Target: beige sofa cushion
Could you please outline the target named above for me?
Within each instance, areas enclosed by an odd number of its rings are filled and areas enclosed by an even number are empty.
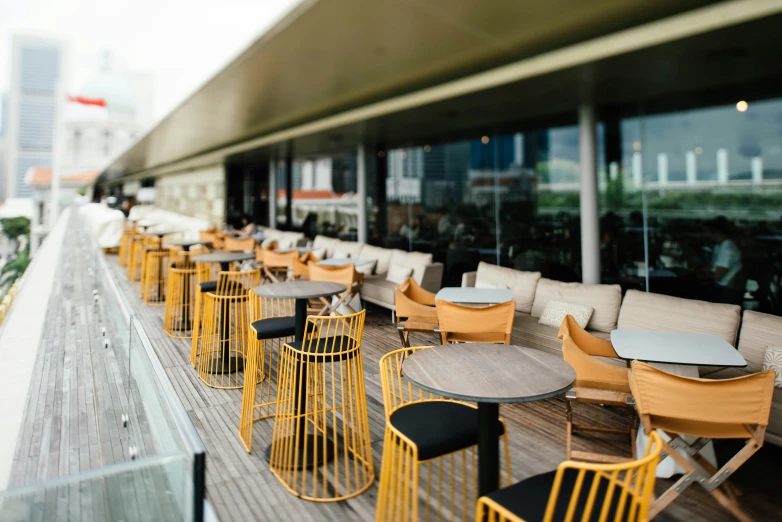
[[[360,242],[346,241],[338,241],[334,246],[333,254],[332,258],[351,258],[353,259],[358,258],[364,244]]]
[[[560,301],[568,303],[585,305],[593,308],[594,312],[587,325],[588,329],[608,333],[616,328],[620,305],[622,301],[621,287],[617,285],[593,285],[578,283],[567,283],[541,278],[537,285],[531,312],[532,316],[539,318],[549,301]]]
[[[432,264],[433,257],[432,254],[427,254],[416,252],[405,252],[401,250],[393,250],[392,256],[390,261],[390,265],[398,265],[405,266],[413,270],[413,279],[420,285],[422,282],[424,274],[428,265]]]
[[[337,243],[340,242],[338,238],[332,238],[320,235],[317,235],[314,240],[313,245],[314,249],[326,248],[326,257],[330,258],[334,257],[334,249]]]
[[[695,333],[717,335],[735,347],[739,322],[740,306],[712,303],[632,290],[628,290],[621,306],[618,323],[618,329],[650,330]]]
[[[360,292],[361,296],[373,302],[380,302],[390,306],[394,306],[394,289],[399,285],[385,280],[385,275],[366,276]]]
[[[541,272],[525,272],[499,266],[484,262],[480,262],[478,266],[475,281],[476,288],[480,283],[493,285],[500,288],[509,288],[512,292],[517,312],[530,313],[532,309],[536,288],[541,276]]]
[[[511,344],[518,346],[533,348],[542,350],[553,354],[560,355],[562,350],[562,342],[557,338],[558,328],[551,327],[544,325],[538,323],[538,318],[528,314],[518,312],[514,314],[514,321]],[[592,334],[604,339],[608,339],[610,334],[604,332],[590,331]]]
[[[782,344],[782,317],[748,310],[744,312],[738,348],[748,364],[746,369],[751,372],[761,371],[766,348],[770,345],[777,346]]]
[[[390,262],[393,254],[393,250],[365,244],[362,247],[358,257],[368,259],[373,259],[377,260],[374,273],[377,274],[384,274],[388,272]]]

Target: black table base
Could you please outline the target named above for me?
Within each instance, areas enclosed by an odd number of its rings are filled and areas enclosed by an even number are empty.
[[[479,497],[499,489],[499,448],[500,442],[499,404],[478,402],[478,421],[479,425],[478,440],[478,463],[479,485]]]
[[[244,358],[239,356],[230,356],[227,358],[221,354],[217,356],[214,356],[212,362],[209,364],[208,373],[213,374],[223,374],[239,372],[243,371],[244,367]]]
[[[297,359],[295,373],[299,378],[296,384],[296,418],[300,420],[298,424],[298,434],[296,438],[301,442],[298,451],[299,459],[296,465],[296,469],[309,469],[331,461],[334,457],[333,441],[321,435],[307,433],[306,411],[306,398],[307,366],[305,361]],[[295,299],[295,341],[304,341],[306,325],[307,311],[309,299]],[[271,463],[271,443],[265,450],[266,460]],[[313,458],[315,447],[319,449],[317,461]],[[285,444],[281,440],[279,444]],[[323,450],[325,445],[325,455]],[[306,461],[304,456],[306,452]]]

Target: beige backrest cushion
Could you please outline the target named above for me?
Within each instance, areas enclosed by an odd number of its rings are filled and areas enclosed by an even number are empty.
[[[621,307],[618,323],[618,329],[650,330],[707,334],[719,336],[735,347],[740,315],[740,306],[711,303],[697,300],[693,300],[634,290],[629,290],[626,294]]]
[[[507,288],[512,291],[514,300],[516,304],[516,311],[527,313],[531,312],[535,295],[536,288],[541,276],[541,272],[525,272],[499,266],[484,262],[480,262],[477,269],[475,281],[476,288],[481,284],[488,284],[498,288]]]
[[[413,270],[412,278],[420,285],[422,282],[426,267],[432,263],[433,258],[432,254],[427,254],[416,252],[405,252],[401,250],[393,250],[392,256],[390,261],[390,265],[398,265],[405,266]]]
[[[359,254],[363,245],[361,242],[345,241],[340,241],[335,244],[333,257],[338,259],[341,258],[350,258],[354,259],[359,257]]]
[[[362,247],[358,257],[364,259],[373,259],[377,260],[374,273],[377,274],[384,274],[388,272],[390,262],[393,254],[393,250],[365,244]]]
[[[328,259],[334,257],[334,249],[336,245],[339,241],[337,238],[332,238],[320,235],[317,235],[314,240],[313,244],[313,248],[317,249],[324,248],[326,249],[326,255]]]
[[[549,301],[560,301],[568,303],[585,305],[591,307],[594,311],[588,323],[588,329],[606,332],[616,329],[620,305],[622,300],[621,287],[617,285],[596,285],[577,283],[567,283],[541,278],[538,282],[532,307],[531,315],[539,318]]]
[[[766,349],[769,345],[776,346],[782,345],[782,317],[748,310],[744,311],[738,348],[748,364],[746,369],[751,372],[761,371]]]

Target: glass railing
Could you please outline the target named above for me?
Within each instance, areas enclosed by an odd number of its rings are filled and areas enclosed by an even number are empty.
[[[91,294],[84,297],[92,309],[86,314],[90,337],[89,356],[93,375],[91,384],[96,418],[99,426],[96,434],[99,456],[93,466],[80,467],[81,472],[0,492],[0,522],[22,520],[175,520],[199,522],[203,521],[205,472],[205,448],[176,393],[141,323],[135,316],[101,250],[82,228],[73,247],[83,250],[86,266],[77,267],[87,272]]]

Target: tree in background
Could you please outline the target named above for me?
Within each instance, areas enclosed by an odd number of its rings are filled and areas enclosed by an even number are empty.
[[[30,219],[23,217],[14,217],[12,218],[0,218],[0,224],[3,234],[16,245],[16,253],[10,256],[6,263],[0,269],[0,290],[3,296],[8,288],[23,274],[30,262],[30,247],[29,243],[30,225]]]
[[[29,236],[30,230],[30,219],[25,217],[13,217],[11,218],[0,218],[0,226],[4,235],[13,241],[17,240],[19,236]]]

